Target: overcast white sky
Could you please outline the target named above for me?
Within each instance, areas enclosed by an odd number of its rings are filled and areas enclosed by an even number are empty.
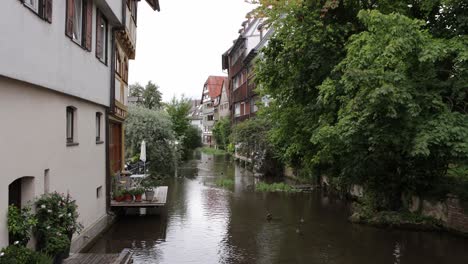
[[[136,60],[130,61],[129,84],[137,82],[144,85],[150,80],[159,85],[164,101],[168,101],[174,95],[179,96],[183,94],[200,100],[204,83],[209,75],[227,75],[221,69],[221,55],[232,45],[232,41],[238,37],[238,31],[241,27],[241,23],[245,20],[245,15],[255,7],[241,0],[160,0],[161,12],[153,11],[144,0],[139,3],[138,18]]]

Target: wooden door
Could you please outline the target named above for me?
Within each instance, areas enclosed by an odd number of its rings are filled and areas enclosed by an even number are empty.
[[[122,160],[122,128],[121,124],[110,122],[110,128],[109,153],[111,170],[114,174],[115,173],[121,170]]]

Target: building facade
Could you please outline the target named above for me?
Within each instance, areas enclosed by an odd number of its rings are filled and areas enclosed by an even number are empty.
[[[201,101],[199,100],[191,100],[191,107],[188,118],[189,118],[190,122],[191,125],[197,128],[200,132],[200,138],[202,138],[203,125],[202,108]]]
[[[7,213],[9,203],[21,207],[29,204],[39,195],[55,191],[71,195],[77,202],[80,222],[85,226],[82,232],[73,236],[71,252],[77,252],[107,226],[109,220],[107,209],[109,184],[106,177],[109,173],[108,144],[108,112],[113,113],[115,104],[114,97],[114,33],[123,29],[125,0],[28,0],[24,1],[5,1],[0,11],[0,20],[4,26],[0,29],[0,33],[5,41],[0,41],[0,104],[2,108],[0,112],[0,157],[3,173],[0,177],[4,183],[0,188],[0,248],[8,246]]]
[[[139,0],[122,0],[122,25],[113,31],[114,40],[112,50],[112,74],[114,78],[112,82],[110,101],[108,129],[109,133],[109,164],[112,175],[123,170],[125,161],[124,157],[125,153],[124,125],[123,124],[127,115],[128,107],[128,86],[129,60],[135,59],[136,51],[137,29],[138,6]],[[159,10],[159,0],[147,0],[147,3],[155,10]]]
[[[214,109],[215,100],[220,97],[222,87],[226,77],[220,76],[209,76],[207,80],[204,85],[203,90],[201,102],[202,108],[202,124],[203,128],[202,133],[202,143],[205,145],[212,146],[215,144],[214,139],[212,134],[212,130],[214,125]]]
[[[264,24],[265,19],[251,18],[242,23],[242,27],[238,38],[230,49],[222,55],[222,69],[228,71],[229,84],[227,89],[228,93],[231,119],[233,124],[241,122],[254,116],[258,110],[258,104],[261,100],[255,91],[254,74],[254,58],[258,55],[260,51],[267,43],[269,38],[273,31]]]
[[[221,92],[219,95],[214,101],[213,106],[214,104],[214,117],[215,123],[221,119],[230,116],[229,104],[228,91],[227,92],[228,86],[228,78],[225,78],[222,85]]]

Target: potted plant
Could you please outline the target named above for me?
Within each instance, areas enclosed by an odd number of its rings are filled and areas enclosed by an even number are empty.
[[[132,195],[132,191],[130,190],[124,190],[123,193],[124,197],[124,201],[127,202],[131,202],[133,199]]]
[[[154,187],[156,187],[160,185],[161,184],[161,180],[159,178],[155,177],[146,177],[142,182],[142,186],[144,187],[145,191],[145,199],[148,201],[153,201],[155,192],[154,191]]]
[[[113,193],[113,199],[117,202],[119,202],[123,201],[125,197],[124,196],[124,191],[120,189],[118,189],[114,192]]]
[[[142,200],[142,195],[145,191],[145,189],[140,187],[138,188],[136,188],[132,190],[133,195],[134,195],[136,203],[137,202],[141,202]]]
[[[10,244],[18,244],[24,246],[26,246],[31,237],[32,229],[36,226],[37,222],[35,215],[31,211],[31,209],[28,205],[20,209],[14,205],[10,205],[8,209],[7,226],[8,226],[9,240]]]

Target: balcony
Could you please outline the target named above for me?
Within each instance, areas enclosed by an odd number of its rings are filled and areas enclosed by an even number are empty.
[[[117,32],[117,38],[118,40],[121,44],[130,59],[135,59],[136,42],[137,28],[136,23],[132,15],[131,11],[127,5],[125,5],[126,13],[125,30],[120,30],[122,31]]]
[[[120,102],[116,100],[115,99],[114,114],[117,118],[119,118],[123,120],[127,117],[128,108]]]
[[[247,89],[247,82],[244,82],[242,85],[232,92],[233,101],[232,101],[233,103],[241,101],[243,101],[248,98]]]

